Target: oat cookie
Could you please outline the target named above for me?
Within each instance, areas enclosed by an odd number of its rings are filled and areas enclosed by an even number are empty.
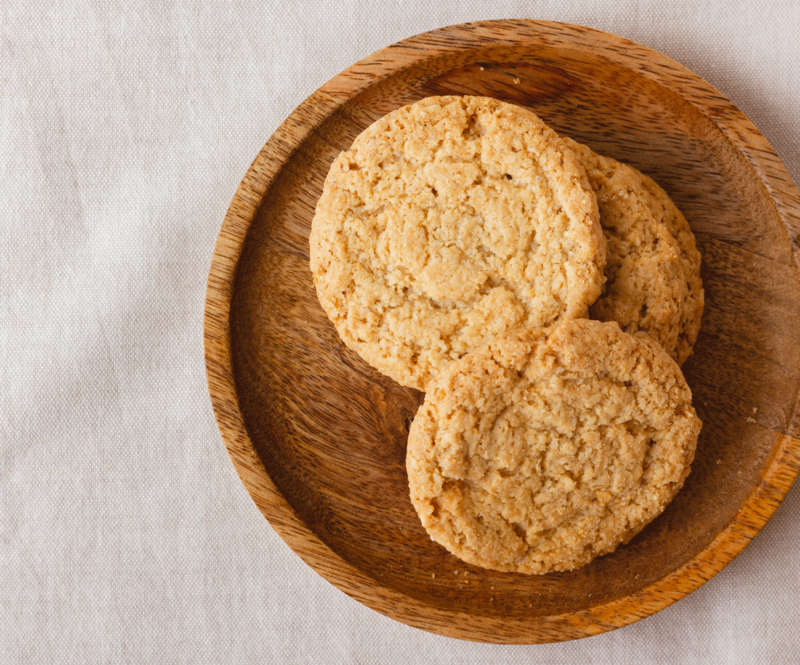
[[[374,367],[404,385],[424,390],[453,362],[492,337],[518,326],[537,327],[588,314],[588,307],[601,293],[606,244],[600,228],[595,196],[577,159],[558,136],[530,111],[487,97],[429,97],[390,113],[365,130],[332,164],[314,217],[310,239],[311,267],[319,299],[344,342]]]
[[[573,320],[548,329],[517,331],[492,341],[452,365],[428,393],[410,429],[407,460],[411,500],[430,536],[464,561],[496,570],[536,574],[574,569],[628,541],[663,510],[683,484],[689,472],[701,424],[691,405],[691,393],[678,366],[653,339],[625,334],[615,322]]]
[[[651,179],[632,167],[595,153],[585,146],[567,138],[565,142],[575,153],[586,171],[598,201],[601,223],[607,244],[606,282],[601,296],[590,309],[590,317],[603,321],[617,321],[623,330],[632,334],[645,333],[660,343],[680,365],[691,353],[699,331],[704,302],[704,295],[700,274],[700,255],[695,246],[695,240],[687,221],[662,189]]]

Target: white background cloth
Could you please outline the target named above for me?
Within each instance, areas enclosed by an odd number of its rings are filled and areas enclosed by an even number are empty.
[[[631,38],[678,60],[719,88],[752,119],[781,156],[796,181],[800,180],[800,3],[762,0],[643,2],[559,0],[535,2],[336,0],[321,2],[161,2],[4,0],[0,5],[0,663],[797,663],[800,654],[800,491],[796,487],[754,543],[709,584],[655,616],[612,633],[563,644],[520,647],[481,645],[435,636],[401,625],[358,604],[317,576],[274,533],[250,500],[227,457],[208,398],[202,347],[202,316],[205,282],[217,233],[236,186],[272,131],[306,96],[338,72],[381,47],[423,31],[470,20],[529,17],[583,24]]]

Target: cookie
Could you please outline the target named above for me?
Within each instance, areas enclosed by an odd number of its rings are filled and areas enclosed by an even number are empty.
[[[410,428],[407,461],[411,500],[429,536],[466,562],[495,570],[537,574],[574,569],[628,541],[661,512],[680,489],[690,470],[701,425],[691,405],[691,393],[678,366],[654,340],[623,333],[616,323],[574,319],[548,329],[517,331],[496,339],[454,363],[428,393]]]
[[[607,243],[606,281],[601,296],[590,309],[591,318],[619,323],[623,330],[632,334],[645,333],[661,344],[679,365],[690,356],[699,331],[704,302],[704,295],[700,273],[700,255],[696,248],[695,239],[685,218],[663,190],[651,179],[632,167],[595,153],[585,146],[565,137],[565,142],[573,150],[587,174],[598,201],[600,220]]]
[[[601,293],[606,246],[599,223],[596,201],[582,167],[561,139],[529,110],[486,97],[430,97],[392,112],[366,129],[333,163],[315,212],[310,239],[311,269],[320,302],[345,343],[378,370],[406,386],[425,390],[449,365],[493,337],[517,327],[539,327],[588,314],[588,307]]]

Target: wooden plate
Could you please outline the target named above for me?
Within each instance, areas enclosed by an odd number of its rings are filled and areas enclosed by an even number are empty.
[[[210,395],[229,455],[257,506],[288,545],[319,574],[362,603],[406,624],[449,636],[490,642],[531,643],[570,639],[600,633],[647,617],[697,588],[732,560],[765,524],[787,492],[800,467],[798,396],[800,372],[800,194],[774,151],[748,119],[713,87],[671,59],[620,37],[577,26],[531,21],[497,21],[454,26],[410,38],[376,53],[341,73],[303,102],[270,138],[242,181],[224,221],[210,271],[205,312],[205,348]],[[531,108],[557,130],[644,171],[663,186],[690,220],[703,256],[706,309],[695,354],[684,367],[704,427],[688,483],[665,512],[629,544],[575,572],[533,576],[488,571],[463,564],[429,539],[410,504],[404,463],[408,427],[423,396],[375,372],[342,344],[318,303],[309,269],[308,236],[315,205],[331,161],[368,125],[391,110],[432,94],[484,94]]]

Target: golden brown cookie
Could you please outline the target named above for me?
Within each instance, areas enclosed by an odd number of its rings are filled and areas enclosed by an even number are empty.
[[[700,274],[700,255],[696,248],[695,240],[687,221],[662,189],[651,179],[632,167],[595,153],[585,146],[565,137],[566,144],[574,151],[585,170],[598,201],[601,225],[607,242],[606,282],[601,296],[590,309],[591,318],[603,321],[617,321],[623,330],[632,334],[645,333],[660,343],[680,365],[691,353],[699,331],[704,301],[704,295]]]
[[[678,366],[653,339],[624,334],[617,324],[575,319],[548,329],[518,331],[494,340],[451,365],[438,383],[432,386],[411,427],[407,455],[411,500],[430,536],[464,561],[491,569],[536,574],[574,569],[628,541],[665,508],[683,484],[689,472],[701,424],[691,405],[691,393]]]
[[[520,107],[484,97],[432,97],[394,111],[367,128],[332,165],[314,216],[310,240],[311,266],[319,300],[344,342],[374,367],[404,385],[424,390],[453,362],[491,338],[518,326],[537,327],[588,314],[588,307],[600,295],[605,261],[605,243],[599,223],[596,202],[583,169],[563,141],[534,114]]]

